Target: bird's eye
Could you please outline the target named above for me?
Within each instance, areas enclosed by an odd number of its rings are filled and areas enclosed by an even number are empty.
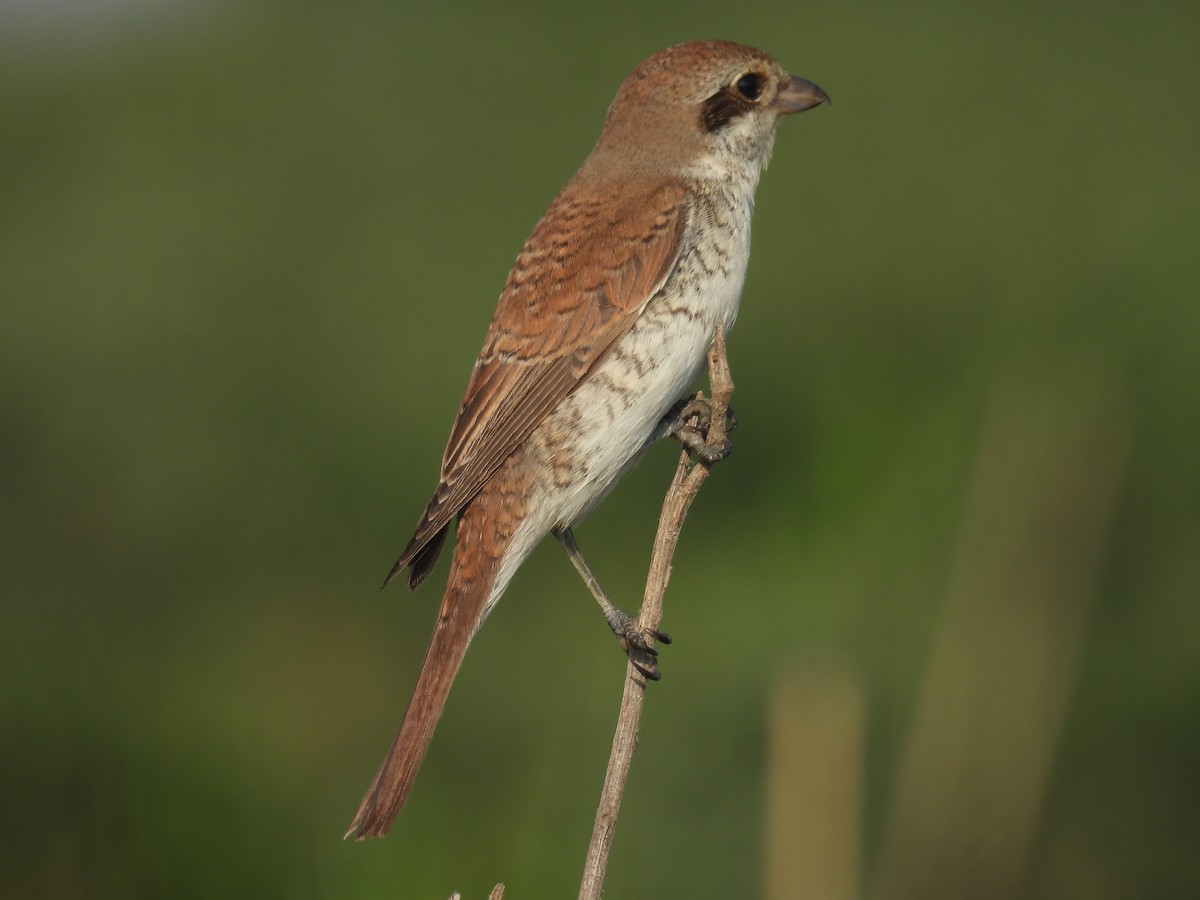
[[[734,87],[741,96],[752,101],[757,100],[761,94],[762,90],[762,78],[757,73],[749,72],[742,75],[735,83]]]

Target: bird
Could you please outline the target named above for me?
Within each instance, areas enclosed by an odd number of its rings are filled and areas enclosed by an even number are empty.
[[[762,50],[726,41],[696,41],[666,48],[640,63],[619,86],[593,149],[535,226],[508,275],[447,442],[436,491],[383,586],[406,570],[409,589],[416,589],[429,575],[457,518],[450,572],[428,649],[399,731],[352,821],[347,836],[362,840],[385,835],[407,799],[470,642],[534,547],[551,533],[563,545],[635,666],[650,679],[658,678],[655,642],[670,642],[662,631],[644,630],[605,595],[579,549],[573,530],[657,439],[686,431],[677,412],[703,369],[711,342],[735,323],[747,266],[756,186],[771,157],[778,118],[829,102],[828,94],[812,82],[792,74]]]

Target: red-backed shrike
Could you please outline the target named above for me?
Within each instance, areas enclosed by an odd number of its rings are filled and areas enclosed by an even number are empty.
[[[700,374],[717,328],[728,330],[735,320],[747,265],[755,188],[770,156],[778,117],[811,108],[829,99],[819,87],[788,72],[759,49],[714,40],[678,45],[653,56],[634,69],[616,94],[595,148],[533,229],[508,277],[448,441],[435,494],[386,583],[408,568],[408,584],[414,589],[430,574],[454,516],[459,518],[450,574],[433,635],[402,725],[349,830],[359,839],[386,834],[409,792],[468,645],[522,562],[548,533],[556,534],[600,602],[610,625],[642,672],[656,678],[653,641],[665,635],[641,632],[634,620],[607,601],[583,561],[570,530],[599,502],[655,439],[672,430],[670,413]]]

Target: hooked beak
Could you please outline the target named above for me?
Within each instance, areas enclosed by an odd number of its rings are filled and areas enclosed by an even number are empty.
[[[804,111],[824,103],[831,103],[830,98],[819,86],[798,76],[789,73],[786,80],[782,84],[773,104],[778,115],[786,115]]]

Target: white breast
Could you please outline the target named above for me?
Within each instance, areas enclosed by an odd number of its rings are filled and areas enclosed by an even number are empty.
[[[562,434],[563,427],[575,432],[562,453],[570,453],[569,477],[551,487],[554,526],[571,525],[583,518],[608,492],[648,446],[660,421],[677,401],[689,393],[705,366],[707,353],[718,322],[728,331],[736,317],[748,259],[751,209],[748,202],[734,202],[727,192],[717,192],[692,206],[690,247],[686,245],[675,272],[630,330],[586,380],[551,416],[544,425],[545,433]]]

